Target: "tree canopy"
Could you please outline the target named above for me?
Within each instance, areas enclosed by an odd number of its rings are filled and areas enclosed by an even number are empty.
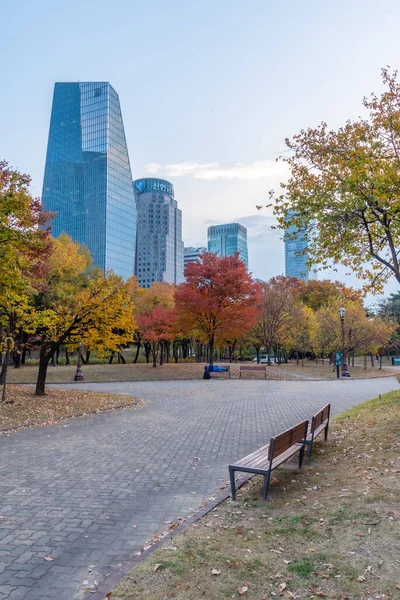
[[[307,234],[309,263],[323,269],[341,264],[353,271],[363,280],[366,288],[380,291],[384,283],[393,275],[400,283],[400,86],[397,72],[386,68],[381,71],[385,90],[380,97],[374,94],[368,99],[364,97],[363,106],[369,113],[367,117],[348,122],[337,130],[330,129],[324,121],[317,127],[303,130],[298,134],[285,140],[290,154],[281,158],[290,168],[289,181],[281,184],[282,192],[279,196],[272,191],[270,195],[280,227],[287,229],[293,224]]]

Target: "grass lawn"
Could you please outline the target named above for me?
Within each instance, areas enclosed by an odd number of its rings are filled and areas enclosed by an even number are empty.
[[[229,600],[242,598],[257,600],[274,598],[363,600],[400,598],[400,511],[399,504],[400,488],[399,439],[400,392],[392,392],[341,414],[332,425],[328,444],[317,443],[315,457],[311,467],[305,466],[301,473],[293,464],[276,470],[267,503],[262,502],[262,479],[257,476],[240,489],[237,502],[225,501],[197,523],[170,540],[126,576],[112,592],[111,600],[171,600]]]
[[[90,392],[78,390],[68,390],[47,388],[46,396],[39,397],[35,396],[33,387],[27,386],[9,385],[7,389],[7,404],[0,404],[0,432],[5,429],[17,427],[22,428],[50,424],[63,419],[92,412],[98,412],[124,406],[132,406],[140,404],[133,397],[117,394]]]
[[[204,363],[183,363],[179,364],[171,363],[153,368],[151,364],[140,363],[138,364],[111,364],[100,364],[86,365],[82,367],[86,382],[129,381],[142,380],[176,380],[201,379],[204,371]],[[268,379],[335,378],[336,376],[328,362],[316,364],[311,361],[306,361],[304,366],[298,365],[294,362],[277,366],[267,366],[267,375]],[[28,365],[17,369],[9,368],[8,373],[8,382],[13,383],[36,383],[38,367],[34,365]],[[49,366],[47,379],[48,383],[70,383],[74,381],[76,366],[69,366],[62,365],[55,367]],[[395,375],[400,372],[400,368],[384,369],[380,371],[378,367],[369,367],[365,371],[362,365],[349,369],[353,378],[364,378]],[[231,378],[238,378],[240,365],[254,365],[254,363],[235,363],[231,365]],[[263,378],[262,374],[255,372],[247,372],[243,374],[243,378]],[[212,377],[227,377],[226,374],[213,374]]]

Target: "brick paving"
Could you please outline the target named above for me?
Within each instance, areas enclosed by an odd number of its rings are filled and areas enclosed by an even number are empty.
[[[395,377],[368,380],[332,381],[243,381],[233,380],[146,382],[95,384],[79,384],[84,389],[128,393],[147,401],[146,407],[134,410],[126,409],[0,437],[0,600],[69,599],[86,597],[90,586],[96,586],[112,568],[132,557],[153,535],[168,528],[163,522],[190,515],[228,479],[227,464],[265,443],[271,435],[308,416],[330,400],[335,413],[384,392],[400,388]]]

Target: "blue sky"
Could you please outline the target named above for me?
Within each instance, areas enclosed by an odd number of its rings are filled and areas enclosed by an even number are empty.
[[[275,160],[284,149],[284,138],[325,119],[331,127],[338,127],[348,118],[356,118],[361,112],[362,97],[380,89],[380,68],[386,65],[400,67],[398,35],[400,3],[395,0],[337,0],[329,2],[314,0],[275,2],[268,0],[112,0],[12,0],[0,0],[2,75],[0,102],[0,156],[33,177],[33,193],[40,196],[41,190],[54,81],[109,81],[119,93],[134,179],[154,173],[172,180],[183,216],[183,236],[186,244],[205,244],[207,225],[237,220],[248,227],[250,268],[255,276],[265,279],[284,271],[283,243],[270,228],[272,220],[268,212],[258,213],[255,206],[267,202],[267,192],[283,178],[282,167]]]

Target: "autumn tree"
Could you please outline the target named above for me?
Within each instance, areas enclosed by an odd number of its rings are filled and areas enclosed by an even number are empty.
[[[37,395],[44,395],[47,370],[50,361],[62,344],[74,347],[85,341],[95,339],[97,348],[117,349],[120,345],[122,332],[126,340],[132,340],[135,327],[133,293],[137,281],[133,278],[125,283],[121,277],[111,273],[103,273],[99,268],[91,268],[91,259],[88,250],[73,241],[63,233],[54,243],[53,251],[49,260],[49,269],[43,289],[36,297],[36,307],[31,316],[31,321],[40,339],[40,360],[36,391]],[[114,330],[119,330],[118,337],[114,336]]]
[[[400,250],[400,86],[397,72],[387,68],[382,70],[383,85],[387,88],[380,97],[374,94],[362,103],[369,113],[367,118],[350,121],[337,130],[329,129],[325,122],[314,128],[309,128],[285,141],[290,153],[281,159],[288,164],[290,171],[289,181],[281,184],[282,191],[281,195],[270,194],[276,216],[281,227],[286,229],[293,225],[305,231],[308,239],[308,252],[310,265],[317,265],[322,268],[341,263],[352,270],[365,282],[365,286],[379,291],[387,280],[393,276],[400,282],[399,254]]]
[[[268,363],[270,364],[272,350],[286,349],[287,350],[294,335],[295,323],[293,310],[299,288],[292,278],[288,278],[281,276],[277,276],[261,286],[261,301],[262,309],[251,331],[251,335],[266,351],[268,359]]]
[[[29,191],[30,177],[8,167],[8,163],[0,162],[0,262],[1,266],[0,281],[0,349],[3,355],[3,362],[0,378],[3,385],[3,401],[5,396],[6,375],[10,352],[19,353],[19,344],[26,333],[27,324],[26,317],[35,291],[39,287],[46,268],[45,260],[50,250],[51,242],[49,232],[45,226],[51,215],[41,210],[40,201],[32,197]]]
[[[239,259],[238,255],[222,257],[207,252],[199,257],[199,262],[190,262],[185,271],[186,282],[180,285],[177,289],[175,295],[178,318],[183,330],[188,331],[198,330],[209,345],[210,353],[210,361],[213,365],[214,355],[214,347],[217,336],[223,337],[235,327],[245,327],[249,328],[256,319],[260,296],[259,286],[247,271],[244,263]]]

